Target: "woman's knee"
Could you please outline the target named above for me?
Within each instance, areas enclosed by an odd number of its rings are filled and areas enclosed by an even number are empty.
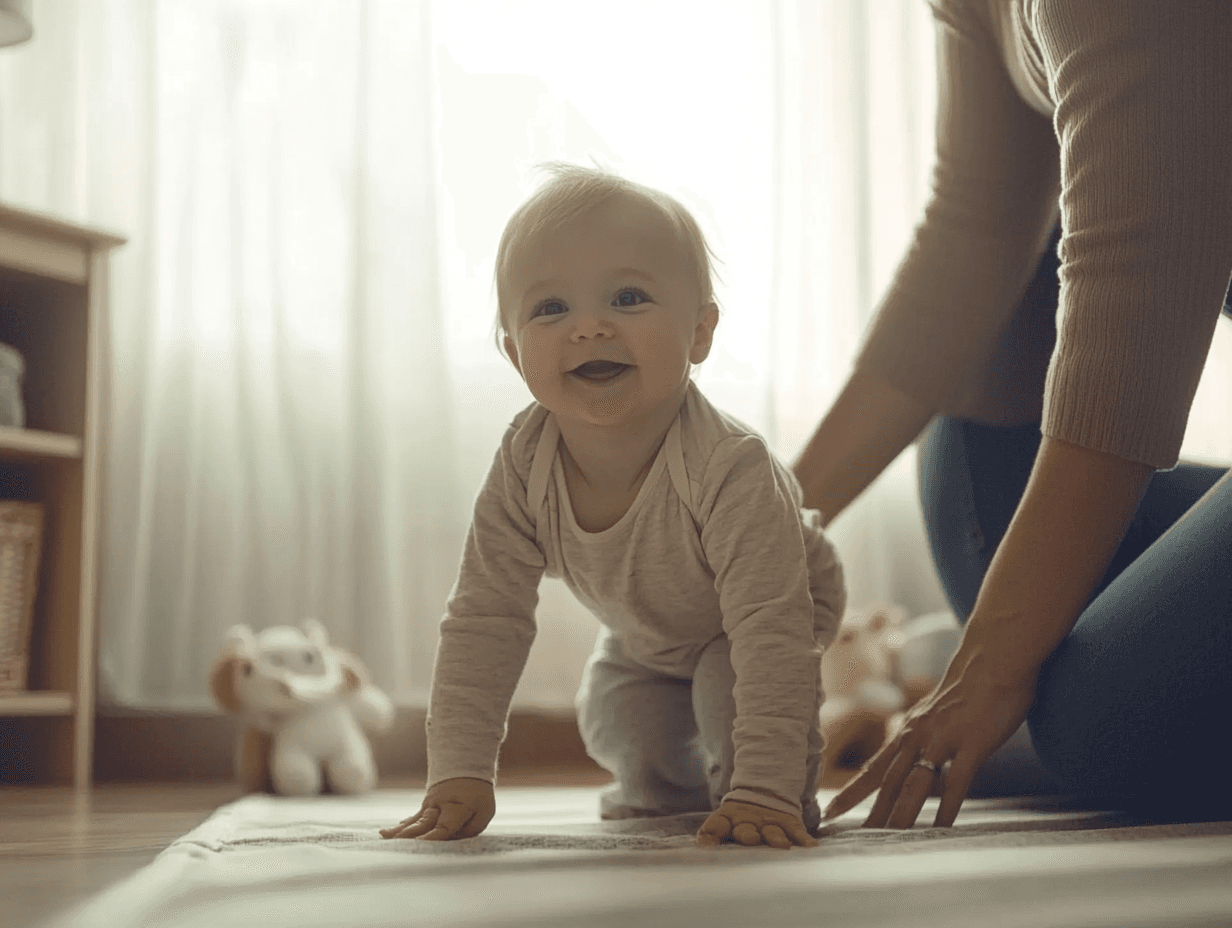
[[[1165,804],[1189,796],[1206,805],[1226,795],[1226,747],[1215,733],[1224,724],[1232,702],[1232,679],[1227,672],[1227,655],[1232,653],[1232,576],[1227,568],[1227,552],[1232,541],[1232,481],[1217,485],[1212,493],[1101,591],[1042,669],[1030,721],[1032,739],[1042,761],[1078,793],[1130,798],[1137,804]]]
[[[1149,810],[1183,809],[1194,804],[1203,808],[1226,798],[1226,775],[1213,752],[1209,710],[1195,711],[1181,692],[1159,692],[1159,681],[1133,673],[1127,666],[1133,659],[1090,640],[1068,640],[1045,664],[1039,677],[1036,700],[1028,720],[1032,744],[1043,765],[1073,793],[1113,808]]]

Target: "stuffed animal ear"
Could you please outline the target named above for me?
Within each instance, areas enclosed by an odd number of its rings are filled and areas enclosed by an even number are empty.
[[[230,713],[238,713],[243,706],[237,691],[236,682],[238,674],[251,673],[252,663],[245,658],[232,654],[227,654],[218,659],[211,670],[209,681],[212,694],[219,705]]]
[[[255,658],[257,649],[256,639],[250,627],[245,624],[238,624],[231,627],[226,635],[227,645],[232,654],[251,660]]]
[[[308,640],[323,651],[329,647],[329,637],[328,632],[323,624],[315,619],[311,618],[304,621],[301,626]]]
[[[334,647],[334,651],[339,661],[342,670],[344,683],[344,692],[354,692],[367,685],[369,681],[369,676],[365,666],[358,656],[347,650]]]

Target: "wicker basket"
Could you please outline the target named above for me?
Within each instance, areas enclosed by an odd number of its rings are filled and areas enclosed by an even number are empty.
[[[26,690],[35,595],[37,589],[43,525],[43,507],[36,503],[9,501],[0,501],[0,692]]]

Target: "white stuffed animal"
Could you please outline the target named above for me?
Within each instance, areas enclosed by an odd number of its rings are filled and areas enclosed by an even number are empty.
[[[331,791],[341,794],[365,793],[376,784],[376,765],[364,729],[376,733],[390,729],[395,711],[388,697],[368,680],[367,670],[356,656],[332,645],[322,623],[309,619],[299,628],[277,625],[255,635],[247,625],[234,626],[209,678],[217,703],[240,719],[241,729],[236,752],[236,774],[248,791],[267,791],[290,796],[315,795],[322,791],[322,771]]]
[[[826,698],[820,712],[827,772],[854,771],[869,759],[905,722],[905,711],[930,692],[941,679],[962,635],[958,620],[949,612],[933,613],[909,620],[901,607],[879,603],[863,611],[847,615],[833,644],[824,652],[821,663],[822,683]]]
[[[821,730],[825,739],[824,756],[827,773],[859,767],[879,749],[887,735],[887,727],[906,705],[906,695],[897,678],[897,657],[902,644],[902,627],[905,620],[905,611],[896,606],[877,606],[865,611],[846,616],[835,640],[823,653],[821,664],[822,685],[825,698],[820,711]]]

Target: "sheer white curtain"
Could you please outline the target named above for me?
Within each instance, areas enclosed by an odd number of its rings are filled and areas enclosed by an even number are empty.
[[[35,39],[3,58],[1,195],[7,201],[114,228],[131,239],[116,255],[105,442],[106,476],[101,589],[100,682],[104,701],[135,707],[207,708],[206,672],[231,624],[242,621],[258,627],[319,616],[337,638],[361,654],[376,678],[403,702],[421,699],[432,666],[431,640],[463,537],[470,489],[459,480],[459,407],[445,343],[436,229],[437,194],[430,7],[398,0],[58,0],[35,3]]]
[[[403,704],[425,703],[440,611],[451,587],[472,500],[508,420],[531,396],[491,343],[493,253],[505,217],[534,184],[533,164],[549,159],[598,160],[676,195],[695,211],[720,258],[722,322],[698,383],[716,403],[763,431],[781,455],[794,457],[841,384],[869,316],[897,261],[925,195],[932,147],[932,27],[923,0],[633,0],[579,3],[569,0],[35,0],[35,40],[0,54],[0,200],[115,229],[131,239],[115,256],[107,413],[100,664],[103,700],[126,707],[208,708],[205,674],[230,623],[264,626],[316,615],[367,661],[377,680]],[[910,451],[834,525],[855,603],[889,598],[918,613],[942,606],[920,527]],[[568,708],[596,626],[557,582],[543,585],[539,634],[517,703]],[[1204,383],[1196,439],[1210,457],[1230,450],[1227,371]]]

